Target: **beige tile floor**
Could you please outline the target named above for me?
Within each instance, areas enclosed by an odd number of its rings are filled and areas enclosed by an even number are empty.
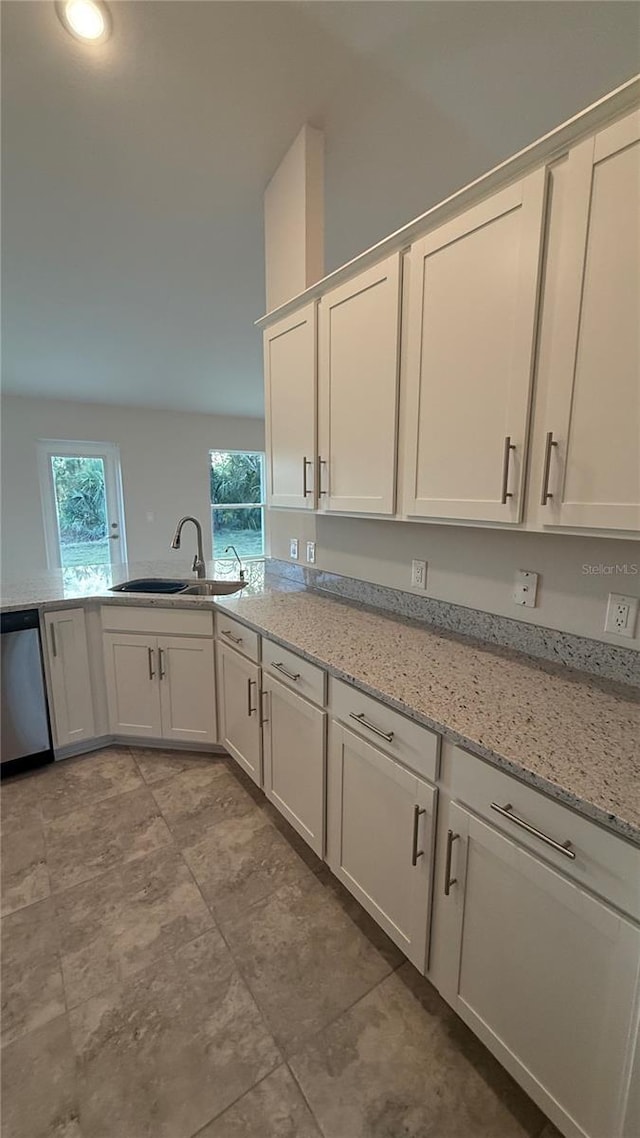
[[[115,747],[2,784],[2,1138],[332,1138],[551,1138],[555,1133],[542,1114],[240,772],[227,758]]]

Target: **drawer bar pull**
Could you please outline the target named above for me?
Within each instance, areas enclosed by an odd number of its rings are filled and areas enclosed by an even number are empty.
[[[269,722],[269,719],[265,711],[265,700],[268,696],[269,692],[265,689],[260,692],[261,714],[261,725],[263,726]]]
[[[376,735],[382,738],[386,741],[390,743],[393,741],[394,735],[393,731],[386,733],[367,720],[364,713],[349,713],[351,718],[374,733]]]
[[[154,662],[154,652],[152,648],[148,646],[148,665],[149,679],[151,680],[155,677]]]
[[[452,847],[455,841],[459,839],[460,835],[449,829],[447,833],[446,858],[445,872],[444,891],[445,896],[449,896],[450,892],[451,886],[457,883],[457,878],[451,878]]]
[[[575,860],[575,853],[571,848],[571,842],[568,840],[561,844],[516,815],[512,813],[512,807],[509,802],[503,807],[492,801],[491,808],[498,813],[554,849],[570,859]]]
[[[165,654],[164,649],[159,648],[159,671],[160,679],[165,678],[166,674],[166,670],[164,660],[164,656]]]
[[[232,634],[230,630],[221,629],[221,633],[233,642],[237,644],[242,644],[242,637],[237,637]]]
[[[421,815],[427,812],[416,803],[414,806],[413,819],[412,855],[412,866],[416,867],[419,858],[424,856],[424,850],[418,850],[417,846],[418,842],[419,819]]]
[[[281,662],[273,662],[272,667],[280,672],[288,678],[293,681],[297,682],[300,678],[300,673],[293,673],[286,668]]]

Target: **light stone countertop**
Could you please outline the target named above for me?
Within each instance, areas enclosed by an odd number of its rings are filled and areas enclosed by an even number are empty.
[[[640,694],[634,689],[595,679],[557,665],[546,664],[511,650],[486,645],[310,592],[284,593],[273,591],[268,595],[218,598],[218,606],[262,632],[411,717],[640,845]]]
[[[283,578],[266,574],[264,562],[249,562],[249,584],[240,594],[215,598],[109,593],[109,583],[144,576],[192,577],[179,559],[175,562],[123,566],[118,570],[95,570],[78,579],[50,573],[3,588],[2,611],[33,607],[41,610],[99,602],[167,608],[219,607],[342,679],[355,683],[359,688],[568,805],[640,845],[640,693],[635,689],[593,678],[558,665],[544,663],[509,649],[499,648],[317,593]],[[236,567],[227,562],[207,565],[207,577],[236,577]]]

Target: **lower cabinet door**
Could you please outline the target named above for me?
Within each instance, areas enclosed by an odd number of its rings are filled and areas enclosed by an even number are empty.
[[[324,825],[326,713],[277,681],[263,677],[263,694],[264,790],[270,800],[317,854],[322,857],[324,853]]]
[[[80,609],[68,609],[44,614],[56,742],[58,748],[91,738],[94,734],[94,719],[84,611]]]
[[[333,721],[330,726],[327,811],[327,858],[330,868],[422,973],[425,969],[428,943],[436,790],[369,743]]]
[[[158,679],[158,651],[156,637],[121,633],[105,633],[103,639],[106,683],[109,712],[110,729],[114,734],[160,738],[162,733],[160,690]]]
[[[160,682],[162,737],[168,740],[172,739],[197,743],[216,743],[216,701],[214,655],[213,641],[202,638],[177,636],[158,639],[158,671]]]
[[[262,784],[261,741],[259,699],[260,693],[260,667],[225,645],[217,643],[217,666],[220,724],[220,742],[260,787]]]
[[[445,907],[451,906],[452,919],[445,923],[451,935],[451,992],[445,993],[456,1010],[566,1135],[617,1138],[622,1134],[637,1007],[640,972],[640,929],[523,848],[458,805],[450,805],[450,885]]]

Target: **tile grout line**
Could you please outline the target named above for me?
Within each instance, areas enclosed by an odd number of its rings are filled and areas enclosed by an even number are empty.
[[[322,1125],[321,1121],[317,1116],[302,1086],[290,1064],[289,1058],[287,1059],[286,1064],[288,1070],[293,1080],[309,1110],[310,1114],[323,1138],[330,1138],[330,1136]]]
[[[283,1066],[287,1066],[285,1058],[277,1065],[264,1075],[259,1078],[255,1083],[240,1094],[221,1111],[215,1114],[204,1123],[202,1127],[189,1136],[189,1138],[197,1138],[214,1122],[220,1121],[229,1110],[230,1110],[246,1096],[262,1084],[267,1079]]]

